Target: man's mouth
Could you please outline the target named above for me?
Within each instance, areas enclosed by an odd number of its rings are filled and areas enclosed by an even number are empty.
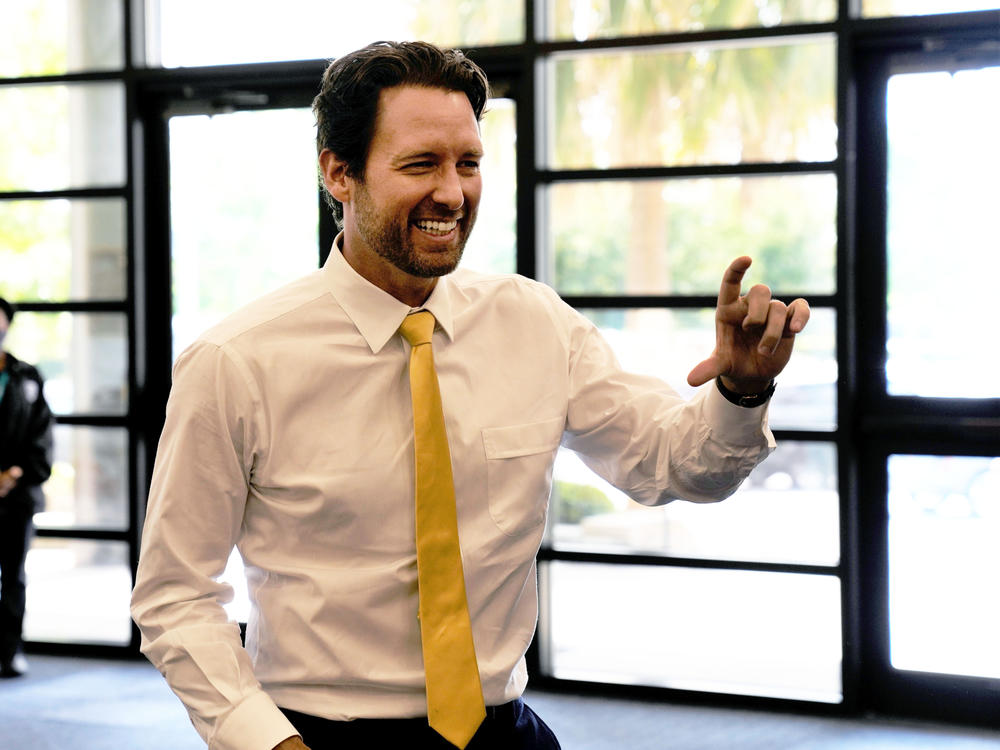
[[[449,234],[457,227],[457,220],[425,220],[415,220],[414,225],[420,230],[431,235],[442,236]]]

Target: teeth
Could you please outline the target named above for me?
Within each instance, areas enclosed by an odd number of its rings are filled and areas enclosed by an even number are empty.
[[[423,231],[434,234],[446,234],[452,231],[457,225],[457,221],[444,221],[420,220],[415,223],[417,227]]]

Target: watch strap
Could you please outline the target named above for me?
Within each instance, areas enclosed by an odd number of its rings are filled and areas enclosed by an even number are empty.
[[[747,408],[752,408],[760,406],[766,403],[771,397],[775,390],[776,384],[773,379],[764,391],[757,393],[743,394],[735,392],[727,388],[723,383],[719,375],[716,379],[716,384],[719,391],[728,401],[736,405]]]

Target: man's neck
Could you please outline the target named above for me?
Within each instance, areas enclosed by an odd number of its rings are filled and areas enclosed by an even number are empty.
[[[352,252],[350,247],[338,247],[347,263],[361,276],[371,283],[410,307],[420,307],[430,296],[438,281],[437,277],[417,277],[403,271],[384,258],[372,252],[363,253]]]

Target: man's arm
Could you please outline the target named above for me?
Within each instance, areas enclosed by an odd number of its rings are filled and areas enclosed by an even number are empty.
[[[642,504],[655,505],[679,498],[700,502],[718,501],[732,494],[754,467],[774,449],[775,443],[766,423],[766,407],[748,408],[732,403],[714,386],[704,388],[687,402],[663,381],[623,371],[606,343],[592,325],[575,323],[572,311],[560,305],[555,313],[567,326],[571,352],[567,431],[563,445],[576,451],[592,470]],[[716,315],[717,342],[712,355],[693,369],[688,377],[690,385],[702,385],[717,376],[730,391],[742,394],[763,392],[789,359],[795,335],[804,328],[810,311],[804,299],[787,306],[770,298],[770,290],[761,284],[742,297],[739,286],[751,260],[744,256],[732,262],[723,279]]]
[[[201,341],[178,358],[152,480],[131,612],[142,634],[142,650],[162,674],[188,710],[193,725],[212,750],[269,750],[296,731],[258,682],[249,656],[243,647],[237,624],[230,621],[221,603],[231,596],[231,588],[217,580],[224,569],[241,529],[257,439],[254,418],[262,409],[243,367],[215,345]]]
[[[25,365],[28,371],[25,375],[25,383],[32,388],[35,397],[28,406],[28,417],[24,429],[22,442],[14,448],[13,455],[7,457],[11,464],[6,471],[0,473],[0,497],[4,497],[19,484],[41,485],[51,476],[51,470],[53,439],[52,428],[53,416],[44,396],[43,381],[34,369]],[[31,397],[18,393],[18,397],[27,399]]]

